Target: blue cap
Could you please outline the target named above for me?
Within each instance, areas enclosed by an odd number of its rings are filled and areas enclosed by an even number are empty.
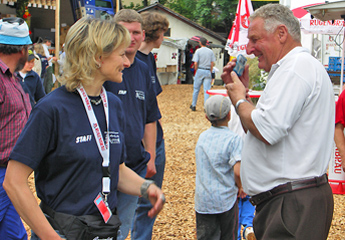
[[[20,18],[14,17],[10,18],[5,18],[0,20],[0,42],[1,44],[14,45],[27,45],[32,44],[32,42],[29,36],[29,30],[28,26],[24,20]]]

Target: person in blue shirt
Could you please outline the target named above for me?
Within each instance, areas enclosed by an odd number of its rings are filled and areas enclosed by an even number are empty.
[[[228,97],[217,95],[209,98],[205,104],[205,110],[207,119],[211,122],[212,126],[207,130],[200,134],[195,150],[196,166],[195,208],[196,214],[197,240],[201,240],[220,239],[237,240],[238,218],[238,210],[237,197],[242,194],[242,187],[240,179],[240,165],[242,146],[242,139],[228,128],[228,123],[230,119],[230,109],[231,103]]]
[[[115,16],[115,22],[124,26],[129,31],[131,38],[131,43],[126,49],[125,53],[130,62],[130,66],[123,70],[123,82],[119,84],[107,81],[104,85],[106,89],[119,97],[122,101],[125,107],[124,109],[126,117],[126,131],[124,132],[126,141],[127,157],[125,164],[139,175],[148,178],[156,174],[156,169],[155,164],[157,128],[156,123],[161,117],[158,107],[155,92],[151,80],[147,65],[135,56],[145,36],[142,26],[142,19],[139,13],[131,9],[121,9]],[[118,213],[122,224],[120,228],[118,239],[122,240],[126,238],[131,228],[134,214],[137,205],[138,197],[118,192]]]
[[[164,196],[160,188],[139,176],[124,164],[126,157],[125,135],[124,135],[126,119],[123,105],[120,99],[113,94],[105,91],[102,84],[107,80],[119,83],[122,81],[122,70],[129,65],[129,61],[125,55],[125,50],[130,42],[128,31],[122,26],[111,21],[91,18],[81,18],[70,29],[66,37],[66,59],[64,71],[61,80],[64,85],[53,91],[37,103],[11,154],[3,186],[19,214],[32,230],[32,239],[91,239],[84,236],[89,233],[83,230],[89,227],[79,219],[70,224],[64,224],[70,219],[90,216],[98,221],[103,222],[98,225],[102,230],[111,223],[111,236],[94,237],[95,239],[112,238],[116,239],[119,221],[116,212],[118,205],[117,192],[120,191],[137,196],[142,195],[150,199],[154,206],[149,213],[151,217],[159,213],[164,203]],[[28,185],[28,177],[35,170],[35,184],[38,196],[41,201],[41,210]],[[71,237],[73,232],[69,229],[78,230],[76,236]]]
[[[249,200],[251,198],[244,192],[242,192],[242,195],[238,197],[239,217],[239,221],[238,236],[237,240],[241,240],[242,238],[248,240],[256,240],[255,234],[253,228],[253,222],[255,211],[255,206],[252,205]],[[232,104],[231,107],[231,118],[228,124],[229,129],[241,137],[243,141],[246,135],[246,134],[243,129],[241,121],[239,117],[236,112],[235,108]],[[242,230],[242,234],[241,236],[241,232]],[[243,225],[243,230],[242,228]]]
[[[192,103],[190,107],[192,111],[196,111],[196,106],[199,93],[202,84],[203,85],[204,97],[204,105],[209,96],[206,92],[211,88],[212,77],[212,73],[215,61],[215,56],[212,50],[206,47],[207,41],[204,37],[201,37],[199,41],[200,47],[196,50],[192,60],[194,63],[194,68],[196,72],[195,77],[194,75],[193,92]]]
[[[34,62],[36,58],[32,50],[28,49],[28,59],[23,68],[17,74],[17,75],[21,81],[21,84],[25,92],[29,94],[30,100],[30,101],[32,108],[35,106],[36,102],[46,95],[43,86],[41,79],[37,73],[32,70],[34,66]]]
[[[136,57],[146,63],[148,66],[152,83],[156,97],[163,91],[156,73],[156,61],[151,51],[154,48],[159,48],[163,41],[164,34],[168,29],[169,23],[166,17],[158,13],[152,12],[144,12],[140,14],[143,20],[143,29],[145,32],[145,39],[141,44],[139,49],[137,52]],[[137,207],[133,221],[131,235],[131,239],[142,240],[150,240],[152,237],[152,230],[156,218],[152,218],[148,217],[147,213],[151,207],[150,202],[143,198],[139,198]],[[162,125],[160,119],[157,123],[156,155],[155,162],[156,174],[147,179],[153,180],[161,189],[163,180],[166,159],[165,152],[165,148]]]

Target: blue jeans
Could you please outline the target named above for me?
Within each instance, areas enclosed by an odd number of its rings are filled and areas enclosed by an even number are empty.
[[[241,240],[241,233],[240,235],[241,230],[241,226],[242,224],[244,228],[243,231],[243,237],[244,239],[244,234],[247,227],[253,227],[253,220],[254,216],[255,208],[249,201],[249,197],[248,195],[244,198],[239,198],[238,204],[239,210],[239,223],[238,236],[238,240]]]
[[[19,215],[15,209],[6,192],[3,187],[3,183],[6,171],[6,168],[0,167],[0,239],[13,240],[27,240],[27,234]]]
[[[117,207],[118,214],[121,222],[121,224],[117,238],[117,240],[125,240],[128,235],[130,228],[131,230],[132,223],[136,208],[138,200],[138,196],[129,195],[118,191],[117,196],[118,200]],[[138,175],[139,175],[144,178],[146,174],[146,167],[145,169],[141,171]]]
[[[151,203],[147,200],[143,198],[139,198],[138,202],[137,207],[133,221],[131,234],[131,238],[137,240],[151,240],[152,236],[152,230],[156,217],[152,218],[148,217],[148,212],[152,207]],[[161,189],[163,180],[166,159],[165,152],[165,144],[163,139],[160,145],[156,149],[156,160],[155,158],[156,174],[151,178]]]
[[[212,81],[211,74],[210,70],[198,69],[194,77],[193,92],[192,106],[196,106],[199,93],[201,85],[203,84],[204,96],[204,105],[209,96],[206,92],[207,90],[211,89],[211,83]]]

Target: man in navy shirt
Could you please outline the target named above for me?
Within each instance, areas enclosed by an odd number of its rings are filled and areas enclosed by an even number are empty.
[[[153,48],[159,48],[163,42],[164,34],[168,29],[169,23],[167,19],[164,15],[154,12],[144,12],[140,14],[143,20],[143,24],[142,26],[145,32],[145,39],[137,52],[136,57],[145,62],[148,66],[153,86],[157,97],[162,92],[162,88],[158,79],[156,72],[156,62],[155,58],[151,52]],[[152,231],[156,217],[150,218],[147,213],[152,207],[151,203],[142,197],[138,199],[138,204],[133,221],[131,235],[132,240],[150,240],[152,237]],[[166,160],[164,139],[163,134],[163,129],[160,121],[157,121],[157,129],[156,152],[155,164],[156,168],[156,174],[148,179],[155,181],[156,185],[162,188]]]
[[[115,16],[115,21],[124,26],[129,30],[131,37],[131,44],[126,50],[126,57],[130,60],[131,66],[123,70],[123,82],[119,84],[118,83],[106,82],[104,85],[107,90],[117,95],[123,101],[126,120],[126,129],[125,133],[127,156],[125,164],[141,176],[144,177],[151,177],[156,174],[155,161],[155,152],[157,129],[156,123],[161,117],[158,107],[155,93],[151,81],[147,64],[136,58],[136,54],[144,38],[145,34],[142,28],[142,18],[136,11],[128,9],[121,9]],[[138,197],[125,194],[118,192],[118,211],[119,217],[122,223],[118,239],[121,240],[126,238],[131,227],[134,214],[137,205]]]

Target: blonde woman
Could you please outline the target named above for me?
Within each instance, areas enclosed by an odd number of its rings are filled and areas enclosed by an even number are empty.
[[[39,74],[43,82],[43,80],[46,74],[46,70],[48,66],[49,68],[49,64],[46,56],[45,56],[43,47],[41,43],[37,43],[35,44],[34,45],[34,50],[37,56],[39,56],[41,65],[41,72],[37,74]]]
[[[164,202],[164,195],[158,187],[146,181],[124,165],[125,149],[123,130],[125,123],[122,103],[115,95],[106,92],[102,86],[105,81],[122,82],[122,69],[128,66],[129,62],[125,55],[125,50],[130,42],[129,33],[125,28],[111,21],[87,18],[83,18],[72,26],[67,35],[65,44],[66,60],[62,81],[65,85],[55,90],[37,104],[11,155],[4,183],[4,187],[19,214],[32,229],[32,239],[99,239],[116,238],[119,221],[116,214],[117,198],[117,190],[134,195],[142,195],[151,200],[153,207],[148,214],[152,217],[162,209]],[[41,209],[37,204],[35,199],[28,186],[28,176],[35,170],[35,183],[38,196],[41,200]]]

